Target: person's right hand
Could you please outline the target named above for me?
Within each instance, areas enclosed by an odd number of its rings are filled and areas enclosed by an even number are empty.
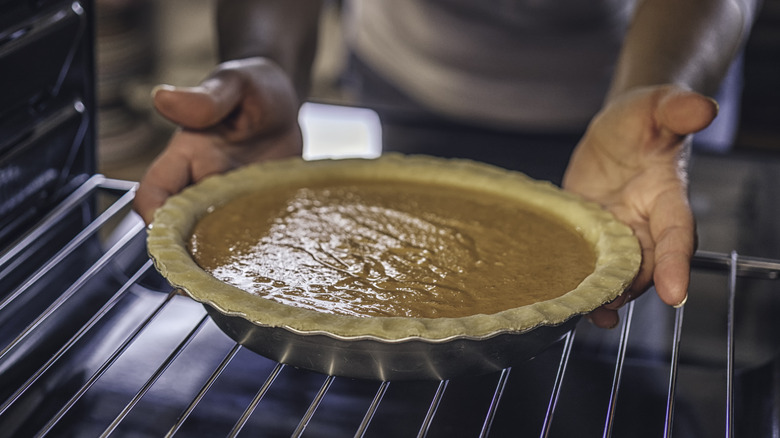
[[[154,105],[159,113],[180,126],[163,151],[149,167],[137,190],[134,207],[147,224],[152,222],[154,212],[170,196],[209,175],[221,173],[251,162],[301,155],[302,149],[302,137],[298,119],[299,99],[289,78],[279,66],[266,58],[250,58],[221,64],[197,87],[181,88],[164,85],[156,88],[153,94]]]

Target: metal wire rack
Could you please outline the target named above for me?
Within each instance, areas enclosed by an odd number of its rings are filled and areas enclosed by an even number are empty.
[[[712,354],[724,360],[708,361],[688,358],[683,322],[686,307],[670,310],[649,293],[621,310],[621,326],[612,332],[595,328],[584,322],[535,359],[494,374],[437,382],[369,382],[316,374],[270,361],[244,349],[219,331],[201,306],[173,291],[156,273],[143,250],[144,226],[138,221],[123,221],[137,187],[134,183],[107,179],[97,174],[66,199],[33,230],[0,255],[0,432],[0,436],[232,436],[257,434],[265,436],[570,436],[573,430],[580,436],[712,436],[711,429],[730,438],[747,422],[744,392],[736,345],[735,299],[742,279],[775,280],[780,274],[780,262],[720,253],[698,252],[693,263],[700,274],[718,276],[727,315],[712,315],[723,328]],[[772,437],[780,434],[778,402],[763,403],[757,429]],[[63,240],[62,224],[86,218],[86,223]],[[92,214],[100,195],[112,198],[99,214]],[[769,364],[771,378],[764,386],[776,386],[777,366]],[[713,403],[711,386],[716,386],[717,401]],[[702,382],[702,375],[715,376]]]

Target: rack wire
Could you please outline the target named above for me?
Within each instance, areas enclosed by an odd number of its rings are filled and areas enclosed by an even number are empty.
[[[96,175],[85,183],[33,230],[0,255],[0,334],[0,436],[58,436],[64,433],[89,436],[121,436],[132,430],[134,436],[183,436],[197,434],[233,436],[258,430],[281,436],[448,436],[455,429],[459,436],[504,436],[507,430],[529,430],[540,437],[565,436],[567,427],[578,427],[583,436],[619,436],[620,418],[646,417],[621,401],[638,397],[634,390],[627,391],[626,374],[634,367],[659,362],[630,345],[637,312],[653,305],[637,299],[622,309],[620,330],[605,333],[582,323],[537,358],[492,375],[442,382],[367,382],[311,373],[261,358],[219,332],[202,308],[161,282],[143,250],[144,226],[138,221],[117,228],[109,240],[98,236],[126,215],[137,185]],[[724,327],[726,368],[723,410],[712,415],[723,417],[723,437],[735,435],[735,303],[739,278],[777,279],[780,274],[780,261],[701,251],[694,256],[696,270],[723,275],[727,289],[727,320]],[[666,388],[660,404],[657,426],[645,436],[700,436],[677,424],[679,403],[680,361],[684,308],[664,310],[672,316],[660,355]],[[113,202],[21,281],[9,281],[22,265],[35,264],[30,254],[64,217],[102,193],[114,196]],[[87,266],[65,284],[51,272],[73,258]],[[572,425],[572,411],[586,410],[570,397],[600,406],[594,421],[591,408],[582,416],[599,426]],[[587,369],[580,364],[591,362],[613,368],[594,392]],[[476,384],[487,388],[474,402],[463,399],[464,389]],[[100,246],[93,260],[80,260],[95,252],[84,248]],[[765,420],[776,437],[777,420]],[[30,307],[38,309],[32,316],[21,310]],[[54,285],[62,287],[54,293],[43,293]],[[65,327],[70,320],[77,320],[76,327]],[[530,406],[520,415],[517,406]],[[188,372],[198,368],[197,379]],[[149,360],[150,351],[161,352]],[[616,336],[616,342],[603,341]]]

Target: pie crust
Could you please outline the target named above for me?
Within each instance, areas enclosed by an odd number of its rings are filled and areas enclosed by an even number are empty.
[[[250,165],[229,173],[208,178],[172,197],[157,211],[148,231],[148,251],[157,269],[174,287],[225,315],[243,318],[260,327],[284,328],[300,334],[323,334],[342,339],[372,339],[390,342],[418,339],[437,342],[459,338],[482,339],[505,333],[523,333],[543,325],[559,325],[573,317],[587,313],[614,299],[630,285],[638,271],[641,259],[640,247],[630,228],[618,221],[603,208],[545,182],[533,180],[523,174],[471,161],[393,154],[387,154],[379,158],[306,161],[296,158]],[[592,246],[596,257],[595,270],[574,289],[556,298],[506,310],[490,315],[480,314],[451,318],[367,317],[332,314],[283,304],[254,295],[220,281],[197,265],[189,252],[188,245],[193,228],[203,216],[220,204],[241,195],[275,187],[324,183],[344,179],[362,181],[392,180],[423,184],[435,184],[480,191],[513,200],[557,217],[569,224]]]

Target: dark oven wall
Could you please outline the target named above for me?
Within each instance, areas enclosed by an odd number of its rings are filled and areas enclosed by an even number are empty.
[[[92,2],[67,0],[0,0],[0,253],[89,176],[95,172],[94,81]]]

